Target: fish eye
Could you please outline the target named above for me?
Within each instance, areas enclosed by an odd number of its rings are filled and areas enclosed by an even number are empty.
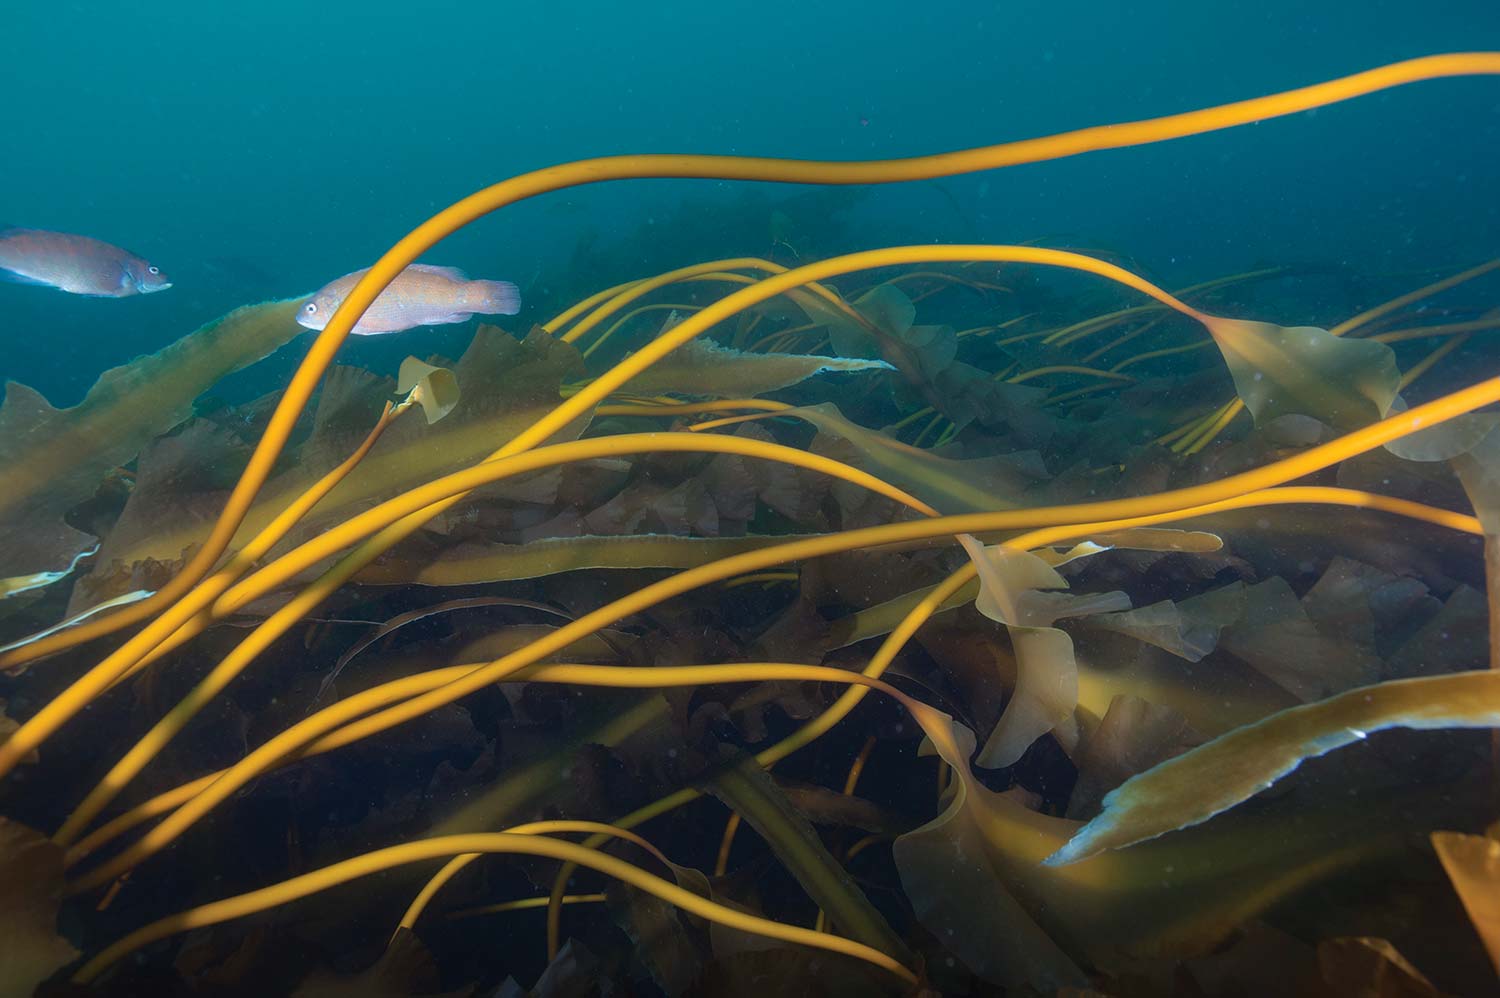
[[[148,273],[152,275],[157,275],[161,272],[157,266],[151,265],[153,266],[148,266]]]
[[[309,314],[317,313],[317,306],[315,302],[310,302],[305,306],[304,311]]]

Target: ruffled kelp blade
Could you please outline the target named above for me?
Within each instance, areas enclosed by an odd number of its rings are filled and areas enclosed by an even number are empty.
[[[1059,618],[1087,616],[1131,609],[1127,595],[1115,592],[1076,597],[1038,591],[1065,589],[1068,584],[1052,566],[1108,550],[1113,546],[1143,550],[1217,550],[1223,543],[1213,534],[1167,529],[1144,528],[1116,533],[1077,545],[1061,557],[1049,558],[1002,544],[985,547],[969,534],[958,537],[976,567],[981,588],[974,604],[981,613],[1007,627],[1014,651],[1017,673],[1014,693],[975,761],[984,768],[1001,768],[1014,764],[1034,741],[1051,730],[1065,749],[1071,751],[1077,743],[1077,730],[1071,719],[1079,697],[1078,665],[1071,636],[1051,625]]]
[[[1452,832],[1434,832],[1431,837],[1432,844],[1451,882],[1498,972],[1500,972],[1500,842],[1489,836],[1470,835]]]
[[[978,611],[1007,627],[1015,655],[1017,674],[1015,690],[1001,717],[978,755],[978,764],[989,769],[1013,765],[1036,739],[1069,720],[1079,698],[1077,665],[1071,637],[1051,625],[1059,616],[1129,609],[1129,599],[1122,593],[1111,593],[1080,602],[1061,594],[1037,591],[1064,589],[1068,584],[1041,556],[1001,545],[986,548],[970,535],[958,536],[977,568],[981,587],[975,603]],[[1070,750],[1078,733],[1070,728],[1056,732],[1059,739]]]
[[[1353,429],[1386,416],[1399,388],[1400,374],[1391,348],[1370,340],[1340,338],[1319,327],[1283,327],[1272,323],[1208,316],[1203,319],[1228,365],[1238,394],[1259,425],[1288,414],[1312,416],[1338,429]]]
[[[96,539],[65,522],[65,514],[94,495],[102,478],[112,469],[131,461],[150,441],[190,417],[194,400],[225,376],[263,358],[305,331],[294,320],[298,301],[278,301],[242,307],[159,350],[102,373],[79,404],[59,411],[31,388],[8,382],[4,404],[0,408],[0,598],[65,577]],[[4,585],[4,581],[25,576],[27,584]]]
[[[397,384],[398,393],[405,395],[416,391],[416,401],[422,406],[429,425],[437,422],[453,410],[459,402],[460,392],[458,381],[452,370],[430,364],[409,356],[402,363],[398,371]]]
[[[1221,736],[1129,780],[1104,797],[1104,810],[1045,861],[1050,865],[1064,865],[1204,822],[1265,790],[1307,760],[1364,739],[1370,732],[1399,727],[1422,729],[1500,727],[1500,673],[1483,671],[1392,681],[1351,690],[1326,700],[1286,710]]]

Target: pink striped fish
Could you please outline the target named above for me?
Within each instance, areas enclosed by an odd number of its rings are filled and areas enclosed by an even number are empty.
[[[475,314],[516,314],[521,309],[518,286],[506,281],[471,280],[457,268],[412,264],[402,271],[365,312],[351,331],[356,335],[374,335],[397,332],[419,326],[463,322]],[[335,280],[317,292],[298,310],[297,321],[304,327],[321,330],[361,277],[367,272],[368,267]]]
[[[101,297],[122,297],[161,291],[173,285],[157,266],[123,249],[86,236],[15,227],[0,226],[0,281],[47,286],[78,295]]]

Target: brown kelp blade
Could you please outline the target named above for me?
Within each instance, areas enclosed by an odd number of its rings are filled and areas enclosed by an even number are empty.
[[[1050,865],[1064,865],[1200,823],[1252,797],[1295,769],[1305,760],[1364,739],[1369,732],[1398,727],[1421,729],[1500,726],[1500,673],[1484,671],[1393,681],[1355,689],[1324,701],[1288,709],[1224,735],[1129,780],[1105,797],[1103,811],[1045,861]]]
[[[0,818],[0,995],[28,995],[58,969],[77,958],[79,952],[56,932],[56,921],[63,894],[62,850],[39,832],[5,818]]]
[[[296,527],[284,545],[294,544],[383,499],[437,477],[484,460],[492,451],[557,405],[559,384],[582,367],[576,350],[541,331],[520,342],[500,329],[483,326],[452,372],[466,390],[439,424],[403,419],[390,426],[375,449]],[[185,478],[159,460],[202,436],[192,424],[181,435],[160,442],[143,456],[135,491],[98,555],[95,572],[81,579],[73,597],[78,609],[138,586],[130,577],[134,566],[178,563],[184,551],[201,542],[223,495],[184,487]],[[390,382],[350,368],[334,368],[323,386],[311,433],[285,471],[269,480],[247,515],[238,537],[251,537],[322,474],[346,458],[375,422],[390,392]],[[178,467],[220,460],[223,447],[213,439],[173,458]],[[587,426],[587,415],[571,423],[555,439],[573,439]],[[519,483],[490,488],[486,495],[535,486]]]
[[[995,793],[976,778],[967,760],[975,745],[972,734],[945,715],[919,704],[914,711],[932,746],[954,773],[953,787],[941,816],[896,840],[894,854],[904,888],[920,921],[952,952],[979,975],[997,983],[1049,993],[1078,980],[1077,959],[1104,970],[1138,967],[1140,958],[1203,953],[1215,947],[1246,920],[1309,883],[1372,856],[1401,848],[1407,833],[1398,820],[1371,830],[1368,816],[1343,797],[1301,808],[1290,823],[1284,811],[1233,814],[1218,822],[1124,852],[1109,852],[1062,868],[1041,863],[1079,828],[1079,823],[1029,810],[1013,793]],[[1451,786],[1413,792],[1407,813],[1431,820],[1433,801],[1451,799]]]
[[[1488,836],[1469,835],[1452,832],[1434,832],[1431,837],[1433,846],[1498,972],[1500,972],[1500,841]]]
[[[851,422],[833,402],[778,411],[775,416],[802,419],[821,431],[812,448],[878,476],[924,500],[944,514],[1015,508],[1024,490],[1049,477],[1039,457],[1032,452],[963,460],[941,457],[903,443],[883,433]]]
[[[795,811],[780,788],[751,757],[743,757],[736,764],[719,770],[706,784],[706,790],[722,800],[755,829],[797,881],[827,914],[837,932],[896,955],[904,955],[907,950],[899,937],[829,851],[809,821]]]
[[[102,477],[113,468],[131,461],[149,441],[191,416],[193,400],[222,378],[264,357],[305,331],[294,320],[297,301],[274,301],[240,308],[152,354],[104,372],[78,405],[58,411],[31,389],[10,382],[0,414],[0,581],[20,576],[35,577],[32,584],[42,585],[66,575],[79,555],[92,547],[95,539],[63,522],[64,513],[94,495]],[[0,583],[0,598],[21,589]]]
[[[1391,348],[1375,341],[1340,338],[1319,327],[1285,327],[1270,323],[1209,316],[1204,318],[1231,372],[1238,395],[1259,424],[1290,413],[1311,416],[1339,429],[1353,429],[1381,418],[1388,412],[1399,388],[1400,374]]]

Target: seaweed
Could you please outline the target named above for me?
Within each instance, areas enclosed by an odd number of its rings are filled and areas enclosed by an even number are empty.
[[[1228,994],[1264,986],[1273,957],[1305,988],[1470,989],[1491,938],[1492,843],[1442,835],[1493,820],[1492,768],[1471,729],[1497,727],[1492,619],[1497,565],[1491,420],[1500,379],[1425,397],[1464,340],[1494,323],[1485,308],[1453,308],[1440,329],[1419,316],[1425,299],[1493,271],[1484,263],[1326,326],[1263,324],[1250,284],[1299,272],[1271,267],[1168,292],[1108,255],[1040,245],[907,245],[819,259],[787,209],[768,226],[772,256],[711,259],[554,301],[559,313],[523,338],[483,326],[460,361],[411,359],[396,380],[331,364],[362,309],[435,239],[526,195],[604,180],[661,175],[843,184],[921,180],[1227,128],[1435,76],[1500,72],[1500,56],[1436,56],[1225,107],[932,157],[863,164],[686,156],[613,158],[565,165],[495,185],[443,211],[375,263],[324,329],[282,392],[239,408],[183,409],[214,377],[160,371],[166,405],[143,394],[96,403],[130,446],[84,447],[57,426],[44,461],[16,458],[36,508],[101,545],[84,578],[5,602],[0,758],[8,830],[4,959],[22,947],[28,989],[86,951],[71,988],[407,993],[622,990],[737,994],[751,984],[857,993],[1077,989]],[[15,388],[0,421],[0,447],[55,415]],[[1480,934],[1440,961],[1423,944],[1423,927],[1458,925],[1460,897]]]
[[[7,382],[4,405],[0,407],[0,578],[0,597],[56,581],[76,568],[79,558],[95,546],[95,539],[68,524],[63,515],[94,495],[100,479],[111,469],[134,460],[144,446],[191,414],[193,401],[227,375],[266,356],[305,331],[293,321],[298,302],[281,301],[243,307],[191,333],[158,352],[104,372],[76,406],[58,411],[31,388]]]

